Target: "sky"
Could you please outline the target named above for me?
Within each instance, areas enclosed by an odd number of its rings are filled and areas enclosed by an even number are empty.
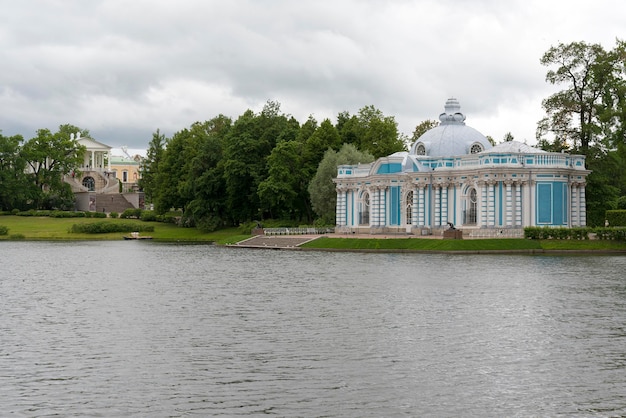
[[[399,131],[410,137],[417,124],[427,120],[437,120],[448,98],[458,98],[468,125],[500,142],[508,131],[518,140],[534,145],[536,124],[544,116],[540,102],[565,86],[553,86],[544,81],[548,68],[540,64],[541,57],[551,46],[578,41],[598,43],[611,50],[624,35],[625,0],[363,0],[86,0],[0,0],[0,130],[3,136],[22,135],[27,141],[42,127],[55,132],[61,124],[71,124],[88,130],[93,138],[112,147],[147,148],[156,129],[168,137],[198,121],[205,121],[222,114],[235,119],[249,109],[259,113],[268,100],[280,102],[282,111],[303,123],[312,115],[319,123],[328,118],[335,124],[338,112],[356,113],[370,104],[397,121]]]

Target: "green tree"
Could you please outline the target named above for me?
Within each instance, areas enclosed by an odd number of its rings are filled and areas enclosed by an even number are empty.
[[[581,42],[573,42],[552,47],[544,54],[540,61],[542,65],[556,67],[547,71],[546,80],[552,84],[563,84],[567,87],[544,100],[542,104],[547,116],[539,122],[536,139],[541,140],[549,131],[556,137],[558,142],[571,141],[573,147],[579,149],[585,154],[593,140],[601,131],[599,115],[603,97],[612,78],[614,71],[614,64],[611,55],[607,53],[601,45]]]
[[[185,181],[189,176],[186,165],[188,158],[193,157],[194,153],[197,148],[193,142],[193,133],[188,129],[184,129],[175,133],[171,138],[167,140],[165,149],[161,160],[158,164],[158,169],[154,184],[155,184],[152,195],[155,211],[161,214],[165,213],[171,209],[180,209],[184,212],[187,202],[192,198],[187,194],[188,190],[185,189]]]
[[[503,138],[503,142],[510,142],[514,141],[514,137],[511,132],[506,132]]]
[[[141,177],[139,181],[140,188],[144,191],[147,201],[154,202],[154,198],[156,190],[159,187],[156,181],[159,169],[159,165],[163,157],[167,140],[163,134],[161,134],[159,128],[157,131],[153,133],[152,139],[149,144],[146,157],[142,162],[141,171]]]
[[[303,154],[302,149],[304,145],[298,141],[283,141],[276,145],[268,159],[268,177],[259,184],[258,193],[263,211],[273,218],[308,221],[311,217],[311,211],[308,196],[307,187],[309,179],[303,167]]]
[[[389,155],[399,151],[406,151],[406,145],[398,131],[396,122],[394,118],[390,116],[385,117],[381,111],[370,105],[363,108],[359,111],[358,116],[360,136],[360,145],[359,149],[368,152],[377,158]]]
[[[17,135],[9,137],[2,135],[0,130],[0,210],[8,211],[14,209],[27,209],[28,205],[28,201],[32,200],[37,194],[37,190],[27,177],[25,171],[26,167],[26,163],[20,152],[20,145],[23,141],[22,135]]]
[[[375,158],[370,153],[360,151],[352,144],[344,144],[338,152],[330,149],[326,152],[323,159],[319,165],[318,169],[308,188],[313,209],[320,219],[327,224],[335,224],[336,210],[336,188],[333,180],[337,175],[337,166],[346,164],[371,163]]]
[[[325,152],[330,148],[331,149],[338,150],[341,145],[341,138],[336,128],[334,127],[329,119],[325,119],[321,124],[309,137],[305,143],[304,150],[305,163],[312,177],[323,157]]]
[[[37,187],[37,194],[34,198],[34,207],[42,209],[69,209],[73,207],[74,197],[68,184],[64,182],[63,177],[71,172],[77,172],[83,161],[85,147],[79,144],[77,140],[70,137],[71,133],[80,132],[80,128],[70,125],[61,125],[55,134],[47,129],[41,129],[37,131],[37,136],[29,140],[22,146],[21,155],[27,165],[27,171],[32,183]],[[82,132],[87,135],[87,130]]]
[[[192,161],[190,169],[190,177],[193,181],[193,188],[192,199],[187,205],[186,216],[191,219],[193,224],[206,231],[213,231],[229,222],[229,217],[226,210],[226,188],[223,167],[223,153],[225,138],[232,125],[232,120],[226,116],[220,115],[201,125],[204,132],[198,146],[198,152]]]
[[[438,121],[432,120],[428,119],[428,120],[423,121],[416,126],[412,134],[411,139],[412,144],[419,139],[423,134],[432,129],[440,125]]]
[[[263,211],[258,193],[260,183],[268,177],[268,167],[267,160],[277,143],[286,141],[295,140],[298,134],[297,123],[294,118],[280,113],[280,105],[276,102],[268,102],[260,114],[256,115],[249,109],[235,121],[225,140],[224,155],[224,176],[226,184],[226,190],[228,210],[234,223],[239,223],[263,219],[266,214]]]

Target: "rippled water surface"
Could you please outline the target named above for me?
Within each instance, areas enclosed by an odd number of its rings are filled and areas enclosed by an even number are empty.
[[[307,416],[355,417],[426,416],[626,416],[626,256],[572,257],[336,253],[235,249],[203,245],[120,242],[0,242],[0,415],[5,416]]]

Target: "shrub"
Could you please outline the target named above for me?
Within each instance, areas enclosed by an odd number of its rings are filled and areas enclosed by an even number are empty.
[[[626,241],[626,228],[610,228],[601,227],[597,228],[594,228],[593,231],[596,234],[598,239],[605,240],[611,240]]]
[[[157,217],[154,211],[148,210],[143,210],[140,215],[140,219],[143,221],[148,222],[152,222],[157,221]]]
[[[109,217],[115,219],[119,217],[119,214],[116,212],[110,212],[109,215]]]
[[[106,233],[129,232],[154,232],[154,226],[135,222],[96,222],[94,223],[89,223],[75,224],[70,228],[69,233],[76,233],[99,234]]]
[[[12,240],[24,240],[25,238],[25,236],[23,234],[19,233],[17,234],[13,234],[9,236],[9,239]]]
[[[164,223],[177,224],[181,216],[175,213],[167,213],[163,215],[157,215],[156,220]]]
[[[120,218],[125,219],[132,218],[136,219],[140,219],[141,217],[142,209],[129,208],[129,209],[124,210],[124,211],[120,216]]]
[[[0,235],[7,235],[9,230],[10,229],[6,226],[0,225]]]
[[[606,210],[606,219],[609,223],[609,226],[626,226],[626,210]]]

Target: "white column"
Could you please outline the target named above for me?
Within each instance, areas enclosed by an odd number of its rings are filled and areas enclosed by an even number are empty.
[[[585,194],[585,183],[581,183],[580,188],[578,210],[578,216],[580,220],[580,226],[587,226],[587,202]]]
[[[441,187],[438,185],[434,185],[435,204],[434,213],[434,226],[438,228],[441,224]]]
[[[488,206],[487,209],[488,213],[487,218],[487,226],[495,226],[495,182],[491,182],[487,184],[487,195]]]
[[[443,184],[441,187],[441,225],[446,225],[448,221],[448,190],[449,192],[448,184]]]
[[[336,219],[336,226],[344,226],[347,224],[346,219],[346,204],[347,200],[346,191],[342,188],[337,188],[337,196]]]
[[[513,225],[513,206],[512,185],[510,180],[505,183],[505,224],[508,228]]]
[[[412,210],[412,226],[417,226],[418,224],[418,219],[419,213],[418,209],[419,201],[418,188],[415,186],[413,186]]]
[[[536,185],[535,181],[531,179],[529,182],[529,209],[530,221],[532,226],[536,226]]]
[[[372,188],[371,197],[370,223],[370,225],[374,227],[378,226],[379,202],[379,191],[377,187]]]
[[[522,227],[522,187],[521,183],[517,182],[515,186],[515,214],[514,218],[516,227]]]
[[[477,226],[481,227],[487,225],[487,196],[486,183],[482,181],[477,183],[477,198],[478,200],[476,209],[477,213]]]
[[[425,226],[426,219],[425,218],[425,188],[423,185],[419,185],[418,188],[418,225],[421,226]]]
[[[386,226],[386,209],[387,211],[385,199],[386,192],[386,188],[382,187],[379,190],[380,195],[379,198],[379,226]]]
[[[572,226],[580,226],[579,209],[580,204],[579,197],[579,185],[576,183],[572,183],[570,186],[570,211],[571,215],[570,224]]]

